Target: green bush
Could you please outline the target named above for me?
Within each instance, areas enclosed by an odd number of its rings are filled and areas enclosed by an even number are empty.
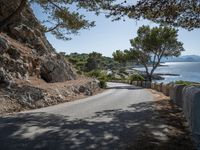
[[[144,81],[145,80],[141,75],[137,74],[132,74],[134,75],[129,76],[128,80],[132,83],[134,81]]]
[[[94,77],[97,78],[101,76],[101,71],[99,70],[95,70],[91,71],[85,74],[90,77]]]
[[[173,83],[183,85],[187,86],[197,84],[197,83],[187,81],[179,80],[180,81],[176,81]]]
[[[108,77],[106,73],[104,71],[98,70],[94,70],[89,72],[88,71],[87,76],[97,78],[99,80],[103,80],[108,81]]]
[[[107,84],[105,80],[100,80],[99,85],[99,87],[105,89],[107,86]]]
[[[126,69],[127,68],[123,67],[119,69],[119,73],[126,73]]]

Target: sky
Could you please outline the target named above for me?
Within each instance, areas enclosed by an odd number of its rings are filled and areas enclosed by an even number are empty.
[[[159,25],[150,21],[144,20],[137,21],[132,19],[127,18],[124,22],[123,20],[112,22],[111,19],[105,18],[104,15],[97,16],[91,13],[85,13],[87,19],[95,22],[96,26],[87,30],[81,30],[78,35],[71,35],[72,40],[66,41],[59,40],[50,34],[46,34],[47,38],[56,50],[58,52],[64,52],[68,54],[75,52],[80,53],[89,53],[95,51],[101,53],[105,56],[111,57],[114,51],[119,50],[129,49],[131,46],[129,41],[137,36],[137,30],[140,26],[145,25],[149,25],[152,27]],[[183,55],[200,55],[200,29],[196,29],[191,31],[179,28],[178,36],[178,40],[182,42],[184,47],[186,51],[181,54]],[[35,14],[38,19],[43,19],[43,15],[38,6],[34,5],[33,8]]]

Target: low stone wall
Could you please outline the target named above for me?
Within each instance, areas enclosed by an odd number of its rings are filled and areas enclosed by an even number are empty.
[[[182,107],[183,105],[183,96],[182,92],[184,87],[186,86],[184,85],[180,85],[176,84],[172,86],[171,85],[170,92],[170,98],[177,106]]]
[[[151,88],[151,82],[149,81],[142,81],[142,87],[145,88]]]
[[[161,90],[162,84],[160,83],[155,83],[154,88],[156,91],[160,92]]]
[[[190,129],[192,132],[194,139],[197,144],[198,148],[198,150],[200,149],[200,87],[190,86],[186,87],[185,86],[182,93],[183,97],[183,111],[186,118],[189,124]]]
[[[162,93],[167,96],[169,96],[169,89],[171,84],[163,84],[162,87]]]
[[[151,82],[151,89],[155,89],[155,83],[153,82]]]
[[[138,81],[137,84],[137,86],[141,86],[142,88],[142,81]]]
[[[172,83],[168,84],[152,82],[147,82],[135,81],[131,83],[134,85],[144,87],[150,87],[150,88],[155,90],[161,92],[167,96],[170,96],[170,98],[172,101],[173,102],[181,108],[182,108],[185,116],[187,120],[191,131],[193,135],[194,139],[198,146],[198,150],[200,150],[200,86],[189,86],[174,84]]]
[[[200,150],[200,86],[188,86],[170,83],[171,84],[167,84],[152,82],[151,85],[151,89],[161,92],[167,96],[169,96],[173,103],[174,103],[178,106],[183,109],[184,115],[185,116],[187,120],[194,139],[196,143],[198,148],[196,149]]]

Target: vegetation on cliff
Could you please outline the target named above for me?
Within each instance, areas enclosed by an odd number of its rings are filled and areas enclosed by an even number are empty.
[[[114,61],[114,59],[109,57],[103,56],[99,53],[97,52],[93,52],[88,54],[84,53],[81,54],[77,53],[72,53],[68,55],[66,55],[67,60],[73,64],[77,70],[81,71],[82,72],[89,72],[93,70],[103,70],[112,69],[116,69],[121,66],[120,65],[118,62]]]

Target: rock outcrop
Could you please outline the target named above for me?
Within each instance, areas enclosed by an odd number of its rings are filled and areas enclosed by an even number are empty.
[[[76,74],[73,72],[75,72],[71,65],[61,56],[58,55],[56,58],[45,58],[41,64],[40,72],[41,78],[45,80],[47,82],[59,82],[63,81],[72,80],[75,78],[76,78]]]
[[[20,14],[15,17],[12,21],[12,22],[5,26],[3,30],[11,37],[21,42],[34,49],[38,53],[36,54],[42,55],[53,52],[55,52],[55,50],[52,46],[48,41],[45,36],[43,32],[43,28],[40,23],[34,15],[33,12],[29,6],[26,6]],[[14,12],[20,4],[21,0],[1,0],[0,3],[0,21],[4,20],[7,17]]]
[[[64,57],[60,57],[56,54],[55,50],[46,38],[44,33],[43,28],[40,23],[34,15],[33,12],[29,6],[26,6],[21,13],[14,18],[10,23],[6,25],[3,29],[4,34],[0,34],[0,55],[1,53],[0,60],[0,68],[2,68],[14,78],[22,78],[35,75],[40,78],[40,76],[48,82],[61,82],[76,79],[77,75],[76,76],[76,71],[72,68],[71,64],[66,61]],[[19,5],[21,1],[19,0],[2,0],[0,3],[0,21],[4,20],[7,17],[16,10]]]
[[[26,6],[21,13],[17,16],[3,28],[1,28],[0,37],[0,113],[19,111],[25,109],[30,109],[42,107],[73,100],[81,96],[92,95],[95,91],[99,89],[98,82],[91,79],[87,79],[78,77],[74,68],[62,55],[58,54],[46,38],[41,25],[34,15],[30,7]],[[20,0],[0,0],[0,22],[10,15],[19,6]]]
[[[0,56],[0,66],[1,70],[3,70],[5,78],[12,81],[13,82],[17,79],[24,80],[28,80],[29,78],[30,77],[35,76],[35,77],[44,79],[47,82],[63,82],[69,80],[73,80],[77,78],[76,72],[75,70],[70,63],[66,61],[64,57],[59,55],[60,54],[52,53],[47,53],[44,55],[39,55],[35,50],[24,45],[24,44],[14,40],[5,34],[1,33],[0,36],[0,44],[1,42],[0,51],[1,55]],[[3,75],[2,72],[1,75]]]
[[[57,104],[60,103],[70,101],[87,96],[91,96],[92,95],[96,92],[100,90],[99,86],[98,85],[98,81],[92,79],[87,78],[83,79],[82,79],[64,82],[57,84],[59,83],[52,83],[40,82],[40,84],[32,82],[30,81],[26,83],[16,84],[11,84],[11,86],[8,90],[4,88],[0,89],[0,94],[1,98],[0,103],[0,114],[3,113],[32,109],[44,107]]]

